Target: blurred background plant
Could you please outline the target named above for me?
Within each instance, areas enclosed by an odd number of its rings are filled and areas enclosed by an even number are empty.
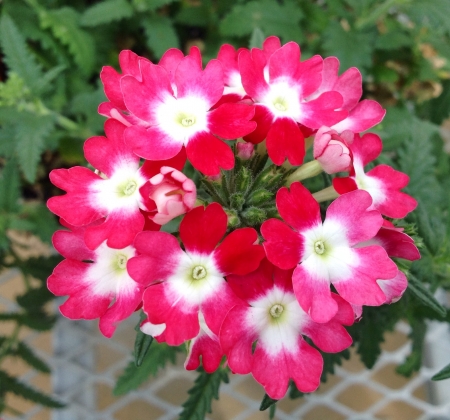
[[[420,201],[418,209],[407,217],[406,231],[417,240],[423,259],[407,267],[409,282],[407,293],[398,303],[375,309],[365,308],[363,320],[351,328],[354,344],[364,364],[371,369],[379,355],[384,333],[404,318],[411,326],[412,353],[397,370],[407,377],[420,368],[427,318],[450,322],[446,309],[432,296],[437,288],[450,289],[450,219],[448,212],[450,201],[450,12],[450,1],[443,0],[98,0],[0,0],[0,269],[16,268],[21,270],[26,292],[16,298],[16,311],[0,313],[0,322],[13,323],[12,334],[0,336],[0,414],[5,408],[5,395],[11,392],[49,407],[62,406],[59,402],[20,381],[1,367],[7,358],[20,358],[39,371],[50,372],[50,368],[19,338],[21,328],[25,327],[40,331],[51,330],[56,317],[44,308],[52,298],[46,287],[46,279],[59,260],[56,256],[25,258],[22,250],[28,246],[17,238],[34,235],[47,244],[51,244],[51,235],[58,227],[57,220],[46,210],[45,201],[59,192],[48,181],[51,169],[85,164],[82,151],[83,143],[90,136],[102,133],[104,118],[97,114],[97,105],[105,99],[98,75],[103,65],[118,66],[118,53],[127,48],[156,62],[168,48],[175,47],[187,51],[191,45],[199,45],[205,62],[215,57],[221,44],[230,43],[238,47],[260,46],[265,36],[276,35],[285,43],[292,40],[302,45],[302,60],[315,54],[338,56],[341,72],[352,66],[358,67],[363,74],[365,97],[377,100],[388,110],[379,130],[384,142],[384,151],[377,163],[388,163],[412,177],[406,191]],[[143,362],[140,368],[130,365],[116,388],[118,394],[134,388],[161,365],[173,359],[173,353],[162,356],[156,351],[156,360]],[[206,405],[194,407],[194,414],[202,418],[223,377],[207,379],[202,373],[189,398],[205,398]],[[348,352],[327,357],[323,380]],[[195,418],[189,400],[182,414],[185,418]],[[448,368],[436,376],[440,379],[450,376]],[[211,392],[202,393],[200,388],[211,387]],[[291,390],[291,398],[299,397],[299,393]],[[142,369],[137,377],[134,369]]]

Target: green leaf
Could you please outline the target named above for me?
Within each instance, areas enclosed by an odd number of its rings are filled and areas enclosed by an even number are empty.
[[[97,3],[85,10],[80,20],[80,25],[91,27],[131,17],[133,14],[133,7],[125,0],[107,0]]]
[[[4,12],[0,21],[0,40],[4,55],[5,55],[4,59],[10,71],[17,73],[22,78],[26,84],[33,92],[37,92],[40,90],[40,86],[42,75],[41,69],[38,65],[28,49],[24,39],[14,21]]]
[[[141,366],[144,359],[148,352],[153,341],[153,337],[149,335],[144,333],[140,330],[140,326],[143,320],[147,318],[146,314],[143,312],[141,312],[140,319],[135,327],[135,331],[137,331],[134,347],[135,365],[137,367]]]
[[[347,31],[338,23],[332,20],[329,24],[323,35],[324,39],[323,47],[325,51],[326,55],[336,56],[340,62],[340,67],[339,71],[342,72],[353,66],[357,67],[361,70],[367,69],[372,66],[372,56],[375,40],[375,32],[371,31],[365,32],[361,32],[354,30]]]
[[[166,5],[179,1],[180,0],[132,0],[132,4],[135,9],[139,12],[148,11],[154,11]]]
[[[16,297],[17,303],[22,307],[28,310],[34,311],[41,307],[54,298],[54,294],[50,293],[45,283],[41,287],[37,288],[33,288],[28,290],[23,294]]]
[[[266,34],[271,34],[279,36],[286,42],[293,40],[298,42],[303,39],[303,34],[299,22],[303,17],[303,13],[295,1],[284,1],[283,4],[270,0],[262,0],[260,1],[251,1],[245,4],[236,4],[228,15],[224,17],[220,24],[219,29],[222,35],[229,36],[246,36],[251,34],[255,28],[258,28]]]
[[[277,403],[278,401],[279,400],[273,399],[265,393],[265,394],[261,402],[259,410],[261,411],[265,411],[266,410]]]
[[[388,50],[396,50],[405,47],[411,47],[414,42],[413,38],[405,32],[400,30],[393,30],[388,32],[377,37],[375,44],[375,49]]]
[[[18,268],[22,271],[24,275],[29,275],[44,282],[45,282],[52,272],[54,268],[58,263],[62,261],[62,257],[58,255],[53,255],[49,257],[30,258],[20,262]]]
[[[59,65],[54,67],[44,74],[43,78],[42,76],[40,87],[41,91],[45,91],[48,89],[47,88],[51,87],[51,82],[52,82],[66,69],[66,65]]]
[[[57,318],[56,316],[50,315],[45,312],[41,310],[34,310],[21,315],[19,322],[24,325],[32,329],[39,331],[47,331],[51,330],[56,322]]]
[[[42,393],[31,387],[21,382],[17,379],[7,374],[6,372],[0,371],[0,382],[6,390],[24,398],[24,399],[29,400],[47,407],[54,408],[61,408],[65,406],[65,404],[58,401],[47,395]]]
[[[416,297],[425,305],[437,312],[440,316],[445,317],[446,313],[446,309],[436,300],[431,292],[427,289],[423,283],[421,283],[419,279],[412,275],[409,276],[408,288],[412,293]]]
[[[61,228],[53,214],[49,212],[47,207],[43,203],[29,202],[25,202],[22,207],[18,217],[32,225],[25,229],[21,229],[18,225],[15,226],[18,230],[29,230],[40,238],[43,242],[50,243],[54,232]]]
[[[142,20],[141,24],[145,32],[147,40],[147,45],[154,53],[158,60],[170,48],[179,48],[179,43],[178,36],[172,23],[172,21],[169,17],[161,16],[151,16]]]
[[[228,376],[225,370],[219,367],[216,371],[211,374],[207,373],[201,369],[199,369],[199,375],[195,381],[194,386],[188,391],[189,395],[188,400],[183,405],[183,410],[180,415],[179,420],[204,420],[207,413],[211,413],[212,398],[219,399],[219,388],[222,381],[228,383]]]
[[[329,374],[334,374],[336,365],[341,366],[343,360],[350,360],[350,353],[348,349],[347,349],[337,353],[331,353],[321,352],[324,363],[323,369],[321,377],[321,382],[326,382]]]
[[[18,342],[17,346],[11,354],[11,355],[20,357],[22,359],[31,367],[41,372],[46,373],[50,373],[50,367],[40,358],[23,342]]]
[[[403,363],[396,368],[396,372],[404,376],[409,377],[415,372],[421,368],[423,355],[423,346],[427,329],[427,327],[423,319],[413,319],[410,323],[412,330],[409,336],[412,340],[412,349],[410,354]]]
[[[37,167],[40,160],[41,153],[43,152],[45,144],[45,137],[49,135],[54,128],[55,120],[52,115],[39,115],[26,112],[20,114],[22,123],[16,126],[16,151],[18,158],[19,164],[26,179],[32,183],[35,181]]]
[[[181,24],[191,27],[202,27],[207,26],[210,21],[210,11],[206,5],[199,2],[198,4],[190,6],[184,5],[175,17],[175,22]]]
[[[15,151],[15,129],[13,123],[4,123],[0,129],[0,155],[1,155],[7,158],[11,158]]]
[[[432,376],[431,380],[436,381],[438,381],[450,378],[450,364],[449,364],[446,366],[437,373],[436,374]]]
[[[150,375],[155,376],[160,369],[164,368],[168,362],[175,364],[176,354],[180,351],[180,347],[172,347],[162,343],[154,343],[141,364],[138,368],[132,360],[125,369],[124,373],[118,378],[116,385],[113,391],[114,395],[121,395],[139,387],[142,383],[146,381]]]
[[[0,212],[3,211],[7,213],[12,213],[18,210],[18,200],[21,195],[21,189],[20,180],[17,163],[15,158],[10,158],[6,163],[3,169],[0,174]]]
[[[263,32],[259,27],[255,27],[252,32],[249,43],[249,49],[256,48],[262,49],[262,46],[264,41],[266,37]]]
[[[83,73],[89,75],[93,70],[95,62],[95,43],[90,34],[79,27],[79,22],[80,16],[75,10],[69,7],[64,7],[59,9],[47,11],[40,8],[40,21],[43,29],[50,29],[56,38],[58,38],[62,44],[67,46],[69,51],[73,56],[76,63]]]
[[[426,26],[433,29],[435,31],[443,30],[450,34],[450,21],[447,16],[450,16],[450,2],[447,0],[416,0],[409,2],[407,2],[403,9],[411,18],[413,20],[421,26]]]

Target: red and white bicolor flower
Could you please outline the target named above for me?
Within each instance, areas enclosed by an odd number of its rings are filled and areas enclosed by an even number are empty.
[[[140,305],[144,289],[142,285],[134,281],[128,274],[126,266],[128,260],[136,255],[134,247],[130,245],[120,249],[109,248],[104,242],[94,250],[89,249],[84,242],[84,234],[87,227],[74,227],[61,220],[62,224],[71,230],[58,230],[53,237],[53,244],[56,250],[66,258],[59,264],[55,268],[47,283],[49,290],[57,296],[69,295],[68,299],[60,306],[60,310],[63,315],[71,319],[86,319],[90,320],[98,318],[100,331],[108,338],[112,336],[116,328],[117,323],[130,316]],[[98,220],[94,225],[102,223]]]
[[[339,60],[335,57],[326,57],[323,62],[322,82],[318,90],[305,100],[307,101],[315,99],[324,92],[333,91],[339,92],[343,98],[342,109],[347,110],[349,115],[344,119],[331,127],[339,133],[348,130],[357,133],[367,130],[379,123],[383,119],[386,112],[377,101],[367,99],[359,101],[363,93],[362,84],[362,77],[360,72],[357,68],[353,67],[345,71],[342,75],[338,76],[339,64]]]
[[[341,94],[335,91],[324,92],[315,99],[306,102],[305,99],[314,93],[320,86],[322,78],[323,59],[319,56],[315,56],[305,61],[300,62],[300,47],[295,42],[289,42],[275,51],[265,51],[254,48],[250,51],[242,50],[239,55],[239,66],[243,85],[247,93],[255,102],[255,115],[254,119],[258,124],[256,130],[243,138],[249,142],[258,143],[266,139],[268,153],[273,162],[278,165],[282,164],[286,157],[291,164],[298,165],[303,162],[305,152],[304,137],[300,128],[299,123],[311,129],[317,129],[324,125],[331,126],[344,119],[349,113],[345,110],[341,109],[343,101]]]
[[[132,243],[136,234],[144,229],[145,219],[141,211],[152,211],[157,207],[151,198],[142,194],[142,188],[159,170],[161,166],[169,166],[181,170],[186,160],[184,151],[169,161],[149,162],[140,167],[140,158],[134,154],[124,142],[123,134],[126,127],[114,119],[110,119],[105,122],[105,129],[106,137],[98,136],[90,138],[85,142],[84,150],[87,161],[104,175],[102,176],[84,167],[77,167],[53,170],[50,175],[50,180],[58,187],[65,190],[67,194],[50,198],[47,204],[50,210],[71,224],[77,226],[84,226],[100,219],[104,222],[87,227],[85,234],[85,240],[88,247],[94,249],[106,240],[109,247],[114,248],[123,248]]]
[[[372,208],[376,209],[386,216],[394,218],[402,218],[415,209],[417,205],[417,201],[412,197],[400,190],[408,184],[409,180],[409,176],[384,164],[378,165],[366,173],[363,167],[378,157],[382,149],[382,142],[379,136],[373,133],[366,133],[361,137],[356,133],[353,142],[349,145],[353,156],[353,166],[348,177],[340,178],[338,177],[333,179],[333,185],[336,191],[341,194],[358,189],[367,191],[371,196],[373,201]]]
[[[264,251],[261,245],[257,245],[257,232],[251,228],[236,229],[224,238],[227,228],[227,215],[219,204],[213,203],[206,207],[196,207],[185,215],[180,225],[179,232],[185,251],[182,250],[177,240],[173,235],[163,232],[143,232],[137,235],[134,245],[140,255],[130,260],[128,270],[131,276],[138,282],[147,286],[143,299],[143,309],[148,317],[148,325],[143,324],[144,332],[148,332],[171,345],[179,345],[187,340],[200,339],[199,334],[211,334],[218,336],[221,324],[228,310],[239,301],[223,277],[232,274],[244,274],[256,269],[264,256]],[[204,327],[201,333],[201,320],[204,320]]]
[[[326,352],[339,352],[350,346],[353,341],[343,325],[353,325],[354,315],[352,307],[336,294],[330,294],[338,309],[335,315],[328,322],[320,324],[314,321],[299,305],[292,288],[292,270],[280,270],[265,259],[257,270],[247,275],[231,275],[227,277],[228,282],[235,293],[242,299],[242,303],[235,306],[227,314],[220,331],[220,340],[223,350],[227,357],[229,367],[234,373],[247,374],[251,372],[257,381],[262,384],[267,394],[274,399],[281,399],[285,395],[291,378],[301,392],[313,392],[319,385],[324,362],[318,350],[306,343],[303,336],[309,337],[317,347]]]
[[[266,241],[264,245],[269,261],[281,268],[286,269],[295,268],[292,279],[294,291],[301,307],[317,322],[327,322],[336,314],[337,305],[331,294],[330,285],[332,284],[340,295],[351,304],[377,306],[386,302],[386,297],[376,280],[392,279],[397,273],[397,267],[381,246],[376,245],[357,247],[359,243],[369,240],[375,236],[384,221],[377,210],[369,210],[372,202],[370,195],[364,191],[355,191],[339,197],[328,207],[326,220],[322,223],[319,204],[305,187],[297,182],[291,185],[291,189],[283,188],[277,192],[276,202],[279,213],[286,223],[276,219],[270,219],[262,224],[261,232]]]
[[[121,86],[127,110],[140,119],[146,122],[146,127],[139,125],[129,127],[125,134],[127,142],[136,154],[146,159],[153,160],[170,159],[179,153],[182,148],[186,147],[187,156],[194,167],[206,175],[216,175],[220,173],[220,168],[231,169],[234,165],[234,156],[230,147],[220,139],[234,140],[253,131],[257,123],[250,121],[254,114],[253,107],[245,104],[228,102],[215,107],[223,95],[224,87],[222,64],[217,60],[211,60],[203,71],[199,61],[191,56],[186,56],[177,64],[173,77],[165,67],[145,61],[140,62],[142,80],[127,74],[121,78]]]

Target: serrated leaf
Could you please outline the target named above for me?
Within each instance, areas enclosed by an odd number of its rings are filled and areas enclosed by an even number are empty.
[[[415,0],[411,2],[407,2],[405,6],[402,9],[417,23],[422,26],[426,26],[436,31],[443,30],[450,34],[450,21],[447,16],[450,16],[450,2],[447,0]]]
[[[180,1],[178,0],[132,0],[132,4],[135,9],[140,12],[147,11],[154,11],[166,5],[176,2]]]
[[[23,294],[16,297],[16,300],[19,305],[24,308],[32,311],[42,307],[44,305],[49,301],[53,299],[55,295],[51,294],[45,284],[38,288],[29,289]]]
[[[55,67],[54,67],[44,74],[44,75],[41,80],[40,86],[40,90],[41,92],[45,92],[47,90],[51,83],[53,81],[66,69],[66,65],[59,65]]]
[[[304,14],[295,1],[286,1],[280,4],[271,0],[263,0],[261,1],[251,1],[245,4],[238,4],[234,6],[230,13],[225,16],[221,22],[219,28],[222,35],[229,36],[245,36],[250,35],[255,28],[261,29],[264,33],[274,35],[280,36],[285,42],[293,40],[299,42],[303,39],[303,34],[299,23]]]
[[[18,210],[18,200],[21,195],[21,189],[20,180],[17,163],[15,158],[10,158],[6,163],[0,174],[0,212],[3,211],[7,213],[12,213]]]
[[[406,47],[412,46],[414,42],[413,38],[405,32],[398,30],[393,30],[388,32],[377,37],[375,44],[375,49],[390,50],[394,50]]]
[[[50,373],[50,367],[40,358],[23,342],[18,342],[17,346],[10,355],[19,357],[27,363],[31,367],[41,372],[46,373]]]
[[[18,157],[19,164],[24,175],[27,180],[32,183],[35,181],[37,166],[39,162],[41,153],[43,152],[45,144],[45,137],[54,129],[55,120],[52,115],[39,115],[26,112],[21,112],[21,124],[16,125],[16,153]]]
[[[421,283],[419,279],[412,275],[409,276],[408,288],[414,296],[418,298],[422,303],[432,309],[440,315],[444,318],[447,312],[445,308],[437,301],[431,292],[427,289],[423,283]]]
[[[98,25],[112,22],[131,17],[133,14],[133,7],[125,0],[106,0],[89,7],[83,14],[80,20],[80,24],[84,26],[93,27]]]
[[[199,369],[199,375],[195,381],[194,386],[188,391],[189,395],[188,400],[183,405],[183,410],[180,415],[179,420],[204,420],[207,413],[211,413],[211,408],[212,398],[219,400],[219,389],[221,382],[228,382],[228,376],[225,370],[219,367],[216,371],[211,374],[207,373],[201,369]]]
[[[146,42],[148,47],[152,50],[158,59],[170,48],[179,48],[179,43],[178,36],[172,23],[172,21],[169,17],[161,16],[150,16],[150,17],[142,20],[141,24],[145,32],[147,40]]]
[[[47,11],[40,8],[40,20],[42,28],[51,30],[55,37],[59,39],[62,44],[66,46],[74,58],[75,62],[81,70],[86,75],[90,74],[93,69],[95,61],[95,43],[90,34],[79,27],[80,14],[70,7],[64,7],[59,9]]]
[[[362,32],[354,30],[346,31],[338,22],[330,22],[323,35],[324,39],[323,47],[325,51],[326,55],[335,56],[339,59],[340,63],[339,72],[343,72],[349,68],[354,66],[362,70],[372,67],[372,57],[375,40],[375,31]]]
[[[263,32],[259,27],[255,27],[252,32],[249,43],[249,49],[256,48],[262,48],[262,45],[266,37]]]
[[[141,364],[138,368],[132,360],[125,369],[123,374],[118,379],[113,392],[114,395],[121,395],[137,388],[151,376],[156,375],[159,370],[165,367],[168,362],[175,364],[176,354],[180,351],[180,347],[172,347],[162,343],[154,343]]]
[[[432,376],[431,380],[436,381],[438,381],[448,379],[450,378],[450,364],[449,364],[446,366],[437,373],[436,374]]]
[[[5,56],[4,59],[10,70],[18,74],[24,81],[31,91],[38,92],[40,88],[40,83],[42,75],[41,69],[36,62],[28,49],[24,39],[14,21],[5,12],[0,19],[0,42]]]
[[[6,158],[10,158],[13,156],[15,149],[15,132],[14,125],[10,123],[6,123],[0,127],[0,155]]]
[[[143,360],[150,349],[150,347],[153,342],[153,337],[149,335],[142,332],[140,328],[142,321],[146,319],[147,315],[143,312],[140,313],[140,319],[135,327],[135,331],[138,331],[135,339],[134,348],[135,365],[138,367],[142,365]]]
[[[21,382],[17,379],[7,374],[6,372],[0,371],[0,382],[6,390],[24,398],[24,399],[32,401],[47,407],[54,408],[61,408],[65,406],[65,404],[60,402],[45,394]]]

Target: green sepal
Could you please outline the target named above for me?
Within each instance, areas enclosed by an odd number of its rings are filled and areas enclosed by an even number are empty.
[[[242,212],[242,216],[247,222],[250,226],[254,226],[263,223],[267,218],[267,212],[263,209],[255,207],[252,206]]]
[[[265,189],[261,188],[263,189],[258,189],[252,192],[249,196],[247,200],[248,203],[254,206],[256,206],[270,202],[270,204],[274,204],[271,201],[274,195],[274,193]]]
[[[279,401],[275,399],[273,399],[266,394],[265,394],[261,402],[259,410],[262,411],[264,411],[273,406]]]
[[[431,380],[436,381],[438,381],[450,378],[450,364],[449,364],[439,371],[439,372],[432,376]]]
[[[154,337],[144,333],[140,330],[140,326],[142,321],[146,319],[146,315],[143,311],[140,316],[140,320],[135,327],[135,331],[137,331],[137,333],[134,345],[134,351],[135,363],[136,367],[140,367],[144,359],[148,352],[153,341]]]
[[[232,193],[230,196],[230,205],[232,209],[241,210],[246,201],[243,193],[239,192],[235,192],[237,193]]]
[[[249,188],[252,182],[252,176],[250,171],[247,167],[243,166],[242,166],[236,175],[235,186],[236,191],[245,194]]]

